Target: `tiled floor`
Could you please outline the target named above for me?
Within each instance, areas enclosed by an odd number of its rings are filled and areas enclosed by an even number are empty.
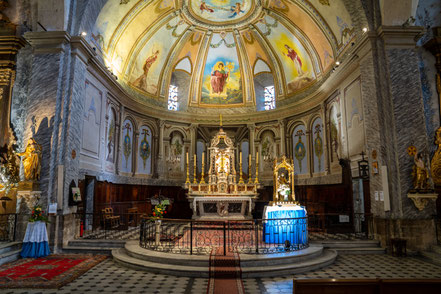
[[[413,257],[399,258],[388,255],[340,255],[334,264],[326,268],[290,276],[273,278],[249,279],[243,280],[246,293],[292,293],[292,278],[373,278],[377,277],[386,278],[441,278],[441,268]],[[142,271],[128,269],[119,265],[108,259],[69,284],[58,290],[28,290],[24,289],[8,290],[2,290],[1,293],[88,293],[181,293],[190,294],[206,293],[207,279],[199,278],[189,278],[155,274]]]

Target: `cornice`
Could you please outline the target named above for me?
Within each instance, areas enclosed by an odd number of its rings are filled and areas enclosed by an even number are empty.
[[[71,41],[71,36],[65,31],[47,31],[43,32],[26,32],[23,37],[32,45],[34,54],[40,54],[61,53],[65,50],[64,46]]]
[[[410,49],[416,47],[416,38],[421,35],[425,28],[418,26],[410,26],[406,27],[400,26],[380,26],[377,30],[378,37],[383,39],[386,49]]]

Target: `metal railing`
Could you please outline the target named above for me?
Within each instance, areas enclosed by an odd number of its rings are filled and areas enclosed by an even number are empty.
[[[251,254],[276,253],[299,250],[308,247],[308,220],[305,218],[267,219],[256,220],[222,221],[183,220],[173,219],[163,219],[154,221],[147,219],[142,220],[140,231],[140,247],[147,248],[153,250],[173,253],[188,254],[197,254],[201,255],[208,254],[215,252],[225,255],[229,252],[247,253]]]
[[[77,237],[84,239],[95,239],[118,240],[135,240],[139,238],[139,231],[141,219],[146,214],[134,213],[120,213],[116,214],[112,213],[111,214],[101,213],[83,213],[81,214],[76,214],[76,218],[79,219],[79,229],[77,232]]]
[[[12,213],[8,214],[0,214],[0,241],[11,241],[9,242],[15,241],[16,237],[17,216],[17,214],[15,213]]]
[[[308,227],[311,240],[324,240],[335,239],[339,240],[346,239],[373,239],[373,219],[371,214],[361,213],[319,213],[308,215]]]

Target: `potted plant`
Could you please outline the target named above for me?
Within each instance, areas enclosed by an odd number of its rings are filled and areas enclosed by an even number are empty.
[[[156,246],[159,246],[160,242],[160,232],[161,220],[166,213],[166,206],[162,204],[159,204],[155,206],[150,217],[150,220],[154,222],[155,222],[155,242]]]

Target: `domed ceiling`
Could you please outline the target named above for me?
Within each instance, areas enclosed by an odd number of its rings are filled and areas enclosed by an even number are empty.
[[[341,0],[205,0],[152,0],[109,0],[101,10],[89,39],[102,55],[104,62],[116,76],[118,80],[132,96],[140,101],[166,107],[170,85],[177,86],[180,110],[197,107],[256,107],[259,111],[265,87],[274,85],[276,101],[297,95],[323,79],[354,34],[350,16]]]

